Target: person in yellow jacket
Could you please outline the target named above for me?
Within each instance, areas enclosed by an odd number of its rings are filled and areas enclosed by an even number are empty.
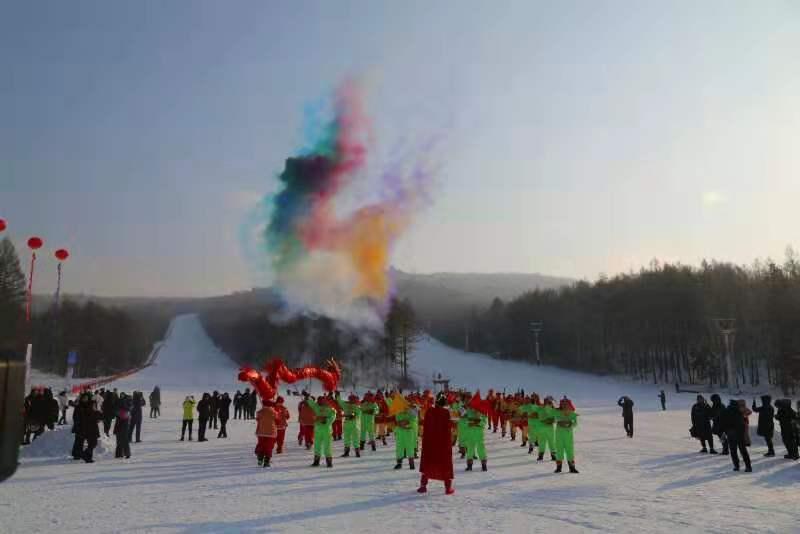
[[[189,441],[192,441],[192,430],[194,409],[196,404],[193,396],[187,396],[182,404],[183,412],[183,417],[181,435],[180,441],[184,441],[186,431],[188,427]]]

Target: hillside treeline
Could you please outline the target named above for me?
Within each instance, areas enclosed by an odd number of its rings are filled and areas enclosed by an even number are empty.
[[[36,312],[29,324],[25,319],[26,279],[13,243],[7,238],[0,242],[0,346],[23,352],[28,342],[34,345],[32,365],[38,369],[62,375],[66,372],[68,351],[75,350],[78,354],[78,364],[75,370],[75,377],[107,375],[139,366],[145,362],[155,343],[162,338],[169,324],[170,316],[149,305],[122,309],[100,305],[90,300],[81,304],[65,298],[58,307],[52,299],[47,308]]]
[[[496,298],[489,308],[481,311],[464,311],[456,320],[441,318],[430,321],[432,334],[449,344],[462,348],[469,338],[469,350],[484,352],[503,358],[534,361],[535,348],[531,322],[543,321],[543,329],[539,337],[543,363],[598,373],[623,373],[644,381],[663,383],[726,385],[725,346],[717,319],[733,319],[734,332],[731,336],[732,365],[737,384],[781,386],[787,393],[793,391],[800,378],[800,262],[792,249],[788,249],[785,261],[781,265],[773,261],[758,262],[749,267],[707,261],[697,268],[676,264],[654,262],[636,274],[622,274],[593,283],[581,282],[559,289],[535,290],[506,303]]]
[[[376,387],[388,384],[403,383],[412,384],[408,372],[409,355],[417,338],[417,324],[413,309],[407,301],[394,301],[381,332],[350,329],[325,317],[296,317],[290,320],[279,320],[274,317],[276,306],[269,298],[259,297],[254,293],[240,295],[236,298],[206,309],[200,315],[204,328],[215,344],[240,364],[261,368],[268,359],[280,357],[290,368],[306,364],[320,364],[331,357],[337,358],[343,369],[342,387]]]

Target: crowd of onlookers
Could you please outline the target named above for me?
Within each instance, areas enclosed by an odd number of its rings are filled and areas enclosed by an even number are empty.
[[[51,389],[43,387],[34,387],[24,401],[25,425],[22,444],[27,446],[48,429],[53,430],[55,425],[67,425],[67,410],[72,406],[72,432],[75,436],[71,454],[75,460],[82,459],[88,463],[93,462],[93,453],[102,432],[107,436],[114,435],[116,439],[115,457],[120,458],[131,458],[130,442],[141,442],[141,436],[143,409],[147,404],[142,391],[135,391],[130,395],[113,389],[82,392],[75,400],[69,400],[67,391],[61,391],[55,399]],[[160,416],[160,390],[157,385],[149,395],[151,419]]]
[[[763,438],[767,446],[765,457],[775,457],[774,447],[775,421],[779,422],[782,441],[786,451],[784,458],[790,460],[799,460],[798,443],[800,439],[800,400],[797,404],[797,411],[793,410],[790,399],[778,399],[773,403],[769,395],[762,396],[760,407],[753,398],[752,407],[748,408],[746,401],[742,399],[730,399],[729,404],[724,406],[719,395],[713,393],[710,405],[701,394],[697,396],[697,401],[691,409],[691,423],[690,434],[701,442],[701,453],[718,454],[714,446],[714,435],[718,438],[722,446],[722,455],[730,454],[735,472],[740,470],[740,454],[744,463],[746,472],[752,472],[751,460],[747,448],[751,446],[749,418],[754,412],[758,414],[757,435]]]

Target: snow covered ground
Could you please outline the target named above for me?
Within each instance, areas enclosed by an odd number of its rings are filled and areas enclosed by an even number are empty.
[[[457,461],[456,495],[447,497],[435,482],[426,496],[417,495],[418,473],[409,470],[395,471],[392,445],[358,458],[336,459],[334,469],[310,468],[310,454],[296,445],[296,425],[289,426],[287,453],[274,459],[274,467],[265,470],[255,467],[253,422],[230,421],[228,440],[178,442],[182,397],[214,389],[236,392],[236,366],[214,347],[195,316],[177,318],[155,365],[114,385],[121,390],[163,388],[162,419],[144,419],[143,443],[134,445],[131,460],[117,460],[105,454],[93,465],[68,460],[69,427],[43,435],[39,448],[47,453],[27,454],[15,477],[0,485],[0,533],[63,532],[407,532],[537,532],[547,530],[565,533],[593,530],[621,532],[800,532],[800,465],[780,459],[764,459],[762,441],[754,437],[754,474],[731,473],[729,459],[698,454],[699,444],[688,437],[688,409],[694,395],[669,395],[667,412],[657,411],[657,389],[548,368],[539,368],[456,351],[428,339],[418,346],[413,363],[415,375],[427,382],[434,372],[445,372],[456,384],[483,388],[519,388],[575,398],[581,418],[576,434],[579,475],[554,475],[552,463],[538,464],[516,443],[488,433],[489,472],[463,473],[463,465]],[[637,401],[636,435],[633,440],[625,438],[616,400],[623,393]],[[341,453],[341,443],[335,443],[335,454]]]

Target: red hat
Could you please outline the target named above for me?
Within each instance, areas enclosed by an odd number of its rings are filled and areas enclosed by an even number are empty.
[[[560,400],[559,408],[562,410],[565,410],[573,412],[575,411],[575,407],[571,400],[565,397]]]
[[[276,400],[276,403],[279,404],[283,404],[284,402],[284,398],[282,396],[278,396]]]
[[[356,403],[359,402],[359,398],[357,395],[353,394],[352,394],[348,396],[348,401],[352,403]]]

